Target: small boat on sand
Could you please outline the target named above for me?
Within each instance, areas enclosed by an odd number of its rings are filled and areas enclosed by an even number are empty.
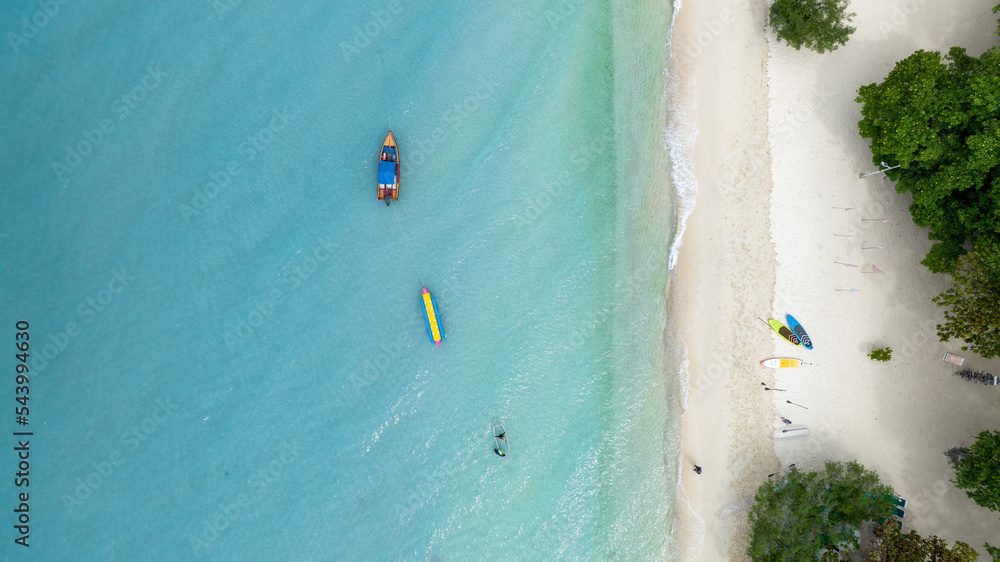
[[[763,360],[759,363],[765,367],[778,369],[783,368],[789,368],[798,367],[802,365],[801,359],[782,357],[780,358],[772,358]]]
[[[750,509],[755,503],[754,497],[746,497],[731,504],[725,508],[717,515],[720,520],[726,520],[742,513]]]
[[[378,185],[377,196],[379,200],[384,200],[387,206],[393,201],[398,200],[399,192],[400,164],[398,150],[394,136],[390,129],[384,141],[380,153],[380,158],[378,170]]]

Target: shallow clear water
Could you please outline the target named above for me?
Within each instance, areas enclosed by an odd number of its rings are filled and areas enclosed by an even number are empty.
[[[5,416],[4,471],[15,467],[13,430],[31,430],[30,550],[14,545],[9,514],[1,553],[14,559],[413,560],[650,558],[669,556],[676,463],[675,343],[664,332],[668,252],[675,229],[663,138],[663,77],[671,13],[660,3],[443,3],[432,8],[390,2],[286,8],[253,2],[206,2],[179,7],[89,3],[70,2],[46,20],[30,2],[3,6],[2,115],[0,262],[3,335],[12,351],[16,320],[31,322],[30,424],[21,427]],[[374,172],[380,142],[390,127],[401,145],[402,191],[394,212],[375,199]],[[421,278],[437,299],[446,340],[439,349],[428,341],[420,306]],[[504,419],[513,449],[505,460],[494,455],[489,423]],[[3,480],[4,510],[21,489]],[[7,382],[1,394],[13,414],[14,382]],[[13,374],[13,350],[1,367]]]

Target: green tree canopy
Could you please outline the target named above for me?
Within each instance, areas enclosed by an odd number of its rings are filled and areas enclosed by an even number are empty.
[[[879,482],[878,475],[855,462],[837,463],[829,462],[821,472],[807,472],[792,470],[784,479],[762,483],[755,497],[756,503],[748,515],[752,525],[751,540],[747,553],[754,561],[788,561],[815,560],[824,551],[836,546],[849,544],[858,547],[854,532],[859,529],[862,522],[889,516],[893,512],[892,488]]]
[[[975,352],[986,358],[1000,357],[1000,288],[1000,243],[993,241],[980,241],[976,248],[961,260],[961,266],[952,273],[953,286],[933,299],[939,306],[946,307],[944,324],[937,325],[937,332],[942,341],[958,338],[970,344],[961,348]]]
[[[856,28],[849,25],[854,14],[846,12],[848,0],[776,0],[771,6],[769,12],[769,22],[778,39],[799,50],[802,46],[820,53],[830,50],[836,50],[840,45],[844,45]]]
[[[930,229],[929,237],[936,241],[922,263],[935,272],[950,272],[956,270],[966,242],[978,243],[979,239],[1000,240],[1000,53],[995,46],[978,58],[967,55],[965,49],[953,47],[943,59],[938,52],[919,51],[898,63],[883,82],[860,87],[857,101],[863,104],[859,126],[861,137],[870,139],[874,162],[900,166],[885,175],[897,181],[896,190],[914,195],[910,210],[916,225]]]
[[[957,464],[954,465],[955,475],[953,481],[958,488],[965,490],[967,495],[979,505],[994,511],[1000,511],[1000,431],[983,431],[978,436],[972,447],[964,451]]]
[[[865,562],[975,562],[980,555],[965,542],[958,541],[949,549],[945,540],[932,536],[925,539],[912,530],[904,536],[892,521],[887,521],[875,528],[875,536],[869,543],[865,558]]]

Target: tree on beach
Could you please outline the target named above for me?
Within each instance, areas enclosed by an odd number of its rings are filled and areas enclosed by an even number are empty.
[[[994,511],[1000,511],[1000,431],[984,431],[978,434],[976,441],[970,448],[963,450],[958,461],[954,466],[955,476],[952,481],[958,488],[965,490],[966,494],[979,505]]]
[[[895,182],[896,192],[912,194],[910,211],[916,226],[928,228],[933,245],[921,263],[933,272],[951,274],[955,285],[934,299],[939,306],[947,307],[944,324],[936,326],[942,342],[956,337],[970,344],[962,348],[989,358],[1000,356],[1000,219],[1000,113],[1000,47],[993,46],[978,58],[969,56],[963,48],[953,47],[944,57],[938,52],[919,50],[897,64],[883,82],[861,86],[856,102],[862,103],[861,137],[870,139],[873,162],[894,167],[884,173]],[[1000,12],[999,4],[992,11]]]
[[[845,44],[856,28],[849,25],[856,13],[847,13],[848,0],[776,0],[771,6],[769,12],[769,22],[778,39],[799,50],[802,46],[820,53],[835,50],[840,46]]]
[[[949,549],[945,540],[932,536],[925,539],[912,530],[904,535],[892,521],[886,521],[875,528],[875,537],[869,542],[864,561],[869,562],[923,562],[927,561],[950,562],[972,562],[978,560],[978,553],[964,542],[958,541]]]
[[[885,362],[891,360],[892,355],[892,351],[891,347],[885,347],[873,350],[866,355],[874,361]]]
[[[937,325],[937,334],[944,343],[955,337],[967,343],[962,349],[972,351],[987,359],[1000,356],[1000,243],[981,241],[978,247],[961,259],[961,266],[952,274],[953,286],[932,299],[938,306],[947,307],[944,313],[945,323]]]
[[[859,127],[861,136],[870,140],[874,163],[886,163],[897,168],[884,173],[896,182],[897,193],[911,192],[913,199],[910,209],[915,224],[930,229],[929,239],[936,241],[922,263],[934,272],[951,272],[956,270],[969,242],[974,248],[980,241],[1000,240],[1000,198],[995,195],[1000,189],[1000,51],[995,46],[978,58],[967,55],[965,49],[954,46],[943,59],[940,53],[920,50],[898,63],[883,82],[860,87],[857,101],[863,104]]]
[[[821,472],[805,472],[794,469],[780,480],[770,480],[761,485],[755,497],[756,503],[749,513],[752,530],[747,555],[755,561],[786,561],[815,560],[824,552],[831,553],[841,546],[859,547],[854,534],[863,522],[890,516],[895,506],[892,500],[893,488],[880,483],[877,474],[852,461],[848,463],[829,462]]]

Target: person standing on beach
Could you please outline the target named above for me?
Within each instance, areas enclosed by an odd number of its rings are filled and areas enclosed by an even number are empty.
[[[792,423],[792,421],[784,417],[779,418],[787,425],[791,425]]]
[[[702,468],[696,464],[695,464],[693,469],[696,473],[700,475],[702,472]]]

